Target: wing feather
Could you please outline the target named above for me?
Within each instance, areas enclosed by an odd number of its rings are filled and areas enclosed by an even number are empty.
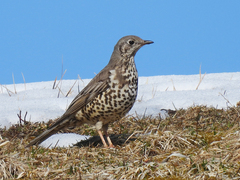
[[[69,106],[65,113],[51,126],[48,128],[53,128],[53,127],[58,125],[71,116],[75,115],[75,113],[85,106],[87,104],[90,102],[101,93],[105,91],[105,90],[109,88],[108,81],[108,79],[104,77],[109,77],[107,76],[102,76],[105,74],[101,74],[102,70],[95,78],[91,80],[87,86],[76,96]]]

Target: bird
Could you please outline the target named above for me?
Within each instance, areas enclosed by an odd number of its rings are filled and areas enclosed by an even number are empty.
[[[97,131],[105,148],[115,148],[107,132],[109,123],[115,122],[125,116],[130,110],[132,108],[137,96],[138,86],[138,73],[136,67],[134,58],[137,52],[142,46],[153,43],[153,41],[148,40],[144,40],[137,36],[133,35],[129,35],[121,38],[114,47],[114,49],[109,62],[78,94],[73,100],[63,115],[45,131],[29,143],[26,147],[29,147],[33,145],[38,145],[52,135],[65,128],[74,128],[86,124],[95,125]],[[103,132],[106,137],[108,145],[104,138]]]

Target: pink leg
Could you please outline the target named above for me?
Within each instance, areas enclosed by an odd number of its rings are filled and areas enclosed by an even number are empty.
[[[108,148],[108,146],[105,140],[101,131],[102,130],[98,130],[98,133],[100,137],[105,148]]]
[[[107,132],[108,128],[108,124],[105,124],[102,128],[105,135],[109,144],[109,148],[114,148],[115,147],[112,142]]]
[[[108,131],[104,131],[104,133],[107,138],[107,140],[109,144],[109,148],[114,148],[116,146],[113,145],[111,140],[107,132]]]

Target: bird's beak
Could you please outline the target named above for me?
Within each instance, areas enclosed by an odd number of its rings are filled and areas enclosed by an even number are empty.
[[[155,43],[152,41],[148,40],[144,40],[143,45]]]

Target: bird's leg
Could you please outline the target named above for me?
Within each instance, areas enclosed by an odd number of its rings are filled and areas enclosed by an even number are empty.
[[[98,121],[95,126],[100,137],[105,148],[114,148],[114,145],[113,145],[111,140],[107,132],[108,128],[108,124],[103,125],[102,121]],[[105,140],[101,131],[101,129],[102,129],[106,137],[109,144],[109,147],[107,144]]]
[[[108,148],[108,146],[105,140],[101,131],[102,130],[99,130],[97,131],[100,137],[105,148]]]
[[[105,148],[108,148],[108,146],[105,140],[101,131],[101,129],[105,129],[103,128],[103,124],[102,121],[98,121],[95,126],[100,137]]]
[[[104,124],[102,128],[105,135],[109,144],[109,148],[114,148],[115,147],[112,142],[107,132],[108,128],[108,124],[105,125]]]
[[[111,140],[107,132],[108,131],[104,132],[104,133],[107,138],[107,140],[109,144],[109,148],[114,148],[116,146],[113,145]]]

